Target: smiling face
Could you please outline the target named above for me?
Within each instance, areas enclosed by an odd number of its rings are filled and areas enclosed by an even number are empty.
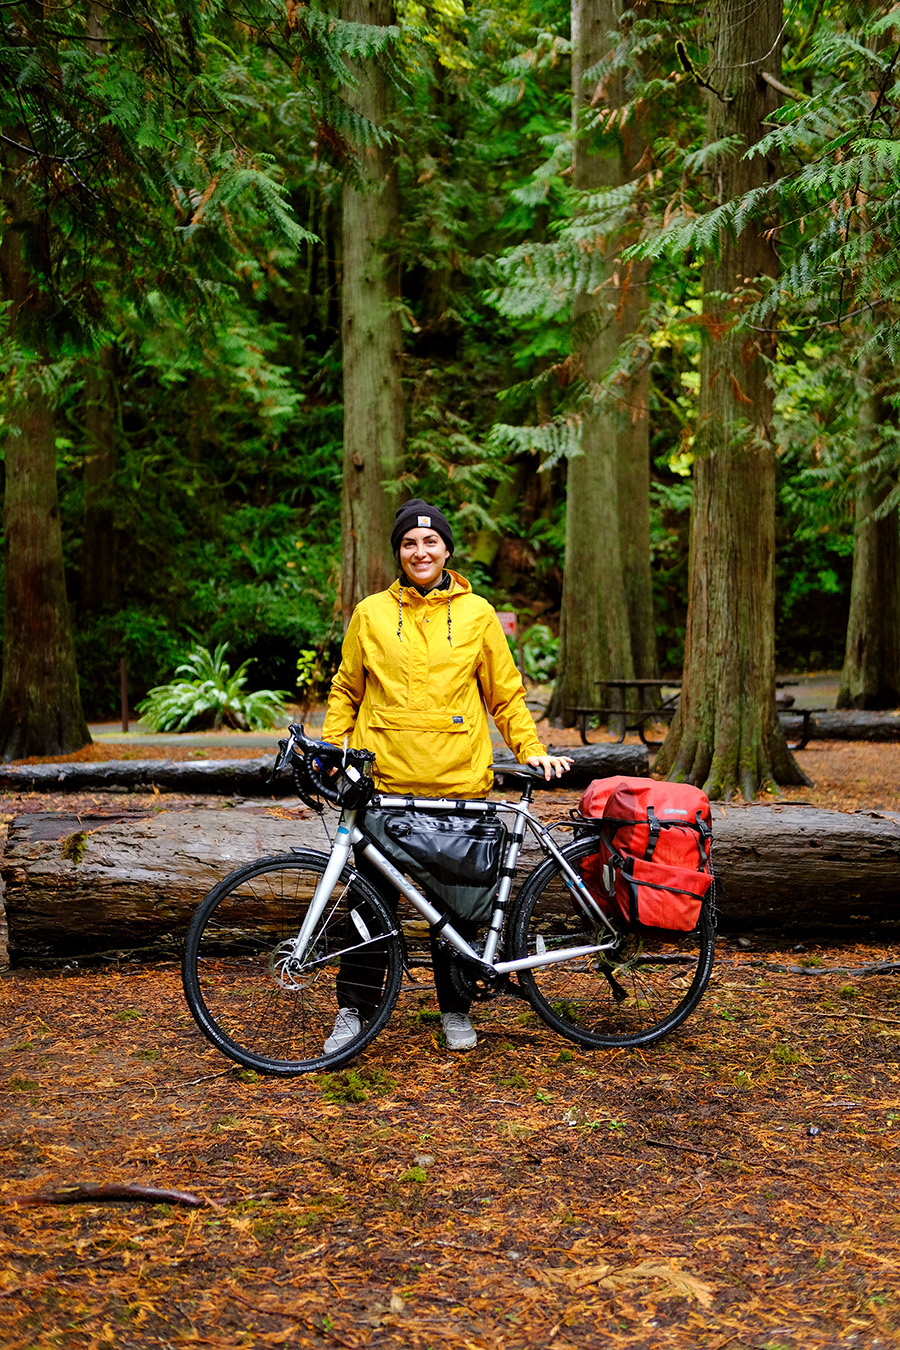
[[[428,528],[415,528],[404,533],[399,546],[400,564],[407,577],[421,587],[429,587],[440,580],[446,561],[451,554],[440,535]]]

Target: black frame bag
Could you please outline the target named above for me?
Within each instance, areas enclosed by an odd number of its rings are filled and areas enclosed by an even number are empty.
[[[432,814],[418,810],[382,810],[369,809],[359,826],[398,869],[419,884],[430,898],[439,900],[458,917],[477,923],[486,922],[490,917],[506,852],[508,832],[505,823],[497,816],[465,817],[448,813]]]

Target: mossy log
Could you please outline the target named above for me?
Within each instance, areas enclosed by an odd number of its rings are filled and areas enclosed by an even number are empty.
[[[172,812],[130,812],[113,817],[53,813],[18,815],[11,824],[1,871],[5,882],[11,961],[20,964],[76,959],[101,953],[177,954],[194,908],[216,881],[240,864],[297,847],[328,849],[322,821],[302,808],[277,818],[270,808],[197,809]],[[874,924],[896,924],[900,914],[900,814],[875,812],[847,814],[797,806],[715,807],[714,812],[714,856],[721,926],[741,930],[768,928],[805,933]],[[520,874],[539,859],[532,843],[523,851]]]
[[[269,854],[289,852],[292,846],[329,848],[321,820],[302,807],[283,820],[267,813],[264,807],[212,810],[200,807],[172,812],[132,811],[116,815],[51,813],[18,815],[10,824],[0,873],[4,882],[11,963],[58,957],[75,958],[92,953],[149,948],[161,953],[177,953],[194,909],[215,882],[241,864]]]
[[[833,711],[816,711],[810,725],[810,739],[879,742],[891,742],[900,741],[900,711],[873,711],[848,709]],[[791,716],[791,710],[786,710],[781,715],[782,726],[789,741],[800,731],[801,719]]]

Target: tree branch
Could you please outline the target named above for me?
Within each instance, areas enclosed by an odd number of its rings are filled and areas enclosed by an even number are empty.
[[[774,89],[785,96],[797,102],[804,101],[806,96],[802,93],[792,89],[788,86],[766,71],[761,71],[760,74],[761,79]]]

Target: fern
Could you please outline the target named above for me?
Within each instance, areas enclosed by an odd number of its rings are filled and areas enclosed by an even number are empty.
[[[496,444],[516,454],[530,453],[540,456],[542,469],[549,471],[560,461],[581,453],[581,432],[583,419],[581,415],[572,413],[540,426],[517,426],[501,423],[495,424],[491,435]]]
[[[225,725],[240,730],[264,730],[278,723],[284,716],[284,703],[288,696],[284,691],[262,690],[251,693],[244,691],[250,661],[245,661],[233,674],[225,658],[229,644],[223,642],[212,653],[198,644],[193,647],[174,674],[185,678],[151,689],[137,709],[145,725],[154,732],[167,731],[179,732],[198,727],[210,727],[218,731]]]

